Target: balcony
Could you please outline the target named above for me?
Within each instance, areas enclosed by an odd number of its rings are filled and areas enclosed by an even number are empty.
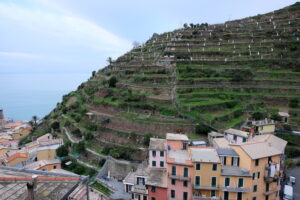
[[[183,181],[190,181],[191,178],[189,177],[182,176],[169,174],[169,178]]]
[[[220,188],[220,187],[216,185],[217,186],[207,186],[197,185],[193,184],[193,188],[195,189],[206,190],[219,190]]]
[[[269,183],[276,182],[278,181],[279,177],[277,176],[271,177],[268,175],[267,174],[264,178],[265,182]]]
[[[265,182],[269,183],[276,182],[277,182],[280,177],[280,171],[281,170],[277,169],[276,164],[271,165],[269,164],[268,164],[265,166],[265,170],[266,169],[264,178]],[[271,166],[275,167],[273,169],[273,173],[271,173],[272,169],[271,169],[272,167]]]
[[[275,189],[269,190],[264,192],[264,196],[265,194],[266,196],[277,192],[280,191],[280,186],[276,186],[278,187]]]
[[[148,191],[145,185],[135,185],[131,187],[133,188],[132,189],[131,192],[134,193],[143,194],[147,195],[148,193]]]
[[[222,200],[222,198],[216,197],[207,197],[204,195],[202,196],[193,196],[193,200]]]
[[[221,189],[222,191],[233,192],[242,192],[243,193],[248,192],[251,190],[249,188],[239,187],[222,187]]]

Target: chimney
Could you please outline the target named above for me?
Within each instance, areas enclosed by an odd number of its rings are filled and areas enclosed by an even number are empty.
[[[32,182],[28,182],[27,184],[28,200],[35,200],[34,195],[34,189],[36,186],[36,181],[37,175],[33,175],[32,177],[33,181]]]

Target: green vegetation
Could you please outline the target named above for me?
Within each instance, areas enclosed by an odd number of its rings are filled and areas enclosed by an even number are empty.
[[[86,167],[86,166],[79,163],[78,163],[76,159],[69,157],[64,157],[66,158],[62,159],[62,168],[68,171],[81,175],[89,175],[90,177],[96,174],[96,170],[95,170],[91,168]],[[69,162],[71,162],[71,164],[67,165],[65,164]]]
[[[111,191],[107,188],[101,184],[96,181],[90,186],[102,193],[108,196],[111,194]]]

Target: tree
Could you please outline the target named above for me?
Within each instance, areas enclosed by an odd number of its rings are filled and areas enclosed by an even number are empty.
[[[183,27],[185,28],[183,29],[188,29],[188,24],[186,23],[184,23]]]
[[[147,134],[145,135],[144,135],[143,139],[143,143],[145,146],[149,146],[150,140],[152,136],[153,138],[153,135],[151,134]]]
[[[92,77],[95,77],[96,73],[96,71],[93,71],[92,73]]]
[[[110,65],[112,63],[112,59],[113,58],[109,57],[108,56],[107,61]]]
[[[270,118],[273,120],[277,121],[281,121],[281,117],[276,113],[273,113],[273,115],[272,113]]]
[[[296,98],[292,98],[294,99],[291,99],[289,103],[289,107],[294,108],[298,107],[299,103],[299,100]]]
[[[58,157],[63,157],[68,156],[69,150],[68,152],[68,147],[65,145],[64,145],[60,146],[60,147],[56,149],[56,153]]]
[[[259,111],[254,111],[256,112],[252,113],[252,118],[256,120],[260,120],[264,119],[265,115],[263,112]]]
[[[31,121],[29,121],[30,126],[31,126],[33,131],[36,130],[38,123],[37,124],[38,118],[35,114],[34,116],[33,116]]]
[[[133,44],[133,47],[134,49],[139,47],[140,45],[140,43],[136,41],[135,41],[131,44]]]
[[[80,141],[79,143],[73,145],[75,151],[79,153],[85,153],[85,149],[86,149],[84,141]]]
[[[118,82],[117,78],[114,76],[110,78],[109,81],[109,87],[116,87],[116,83]]]
[[[197,123],[196,129],[196,133],[199,134],[207,135],[211,130],[212,129],[208,126],[202,123],[198,124]]]
[[[50,125],[52,129],[57,130],[59,129],[60,125],[58,121],[56,120],[52,122],[51,125]]]

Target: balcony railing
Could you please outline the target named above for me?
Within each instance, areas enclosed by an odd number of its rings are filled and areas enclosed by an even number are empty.
[[[216,197],[212,197],[198,196],[193,196],[193,200],[222,200],[222,198]]]
[[[277,192],[281,190],[279,189],[282,187],[278,186],[277,187],[276,189],[269,190],[264,192],[264,196],[265,194],[266,196]]]
[[[221,187],[217,185],[213,186],[205,186],[193,184],[193,188],[195,189],[208,190],[219,190],[220,188]]]
[[[147,195],[148,194],[148,190],[147,190],[146,186],[142,185],[136,185],[132,186],[132,188],[131,192],[133,193],[146,194]]]
[[[188,177],[176,175],[169,174],[169,178],[174,179],[180,180],[183,181],[190,181],[190,177]]]
[[[246,193],[244,192],[248,192],[251,190],[249,188],[241,187],[222,187],[222,189],[221,187],[222,191],[233,192],[241,192]]]

